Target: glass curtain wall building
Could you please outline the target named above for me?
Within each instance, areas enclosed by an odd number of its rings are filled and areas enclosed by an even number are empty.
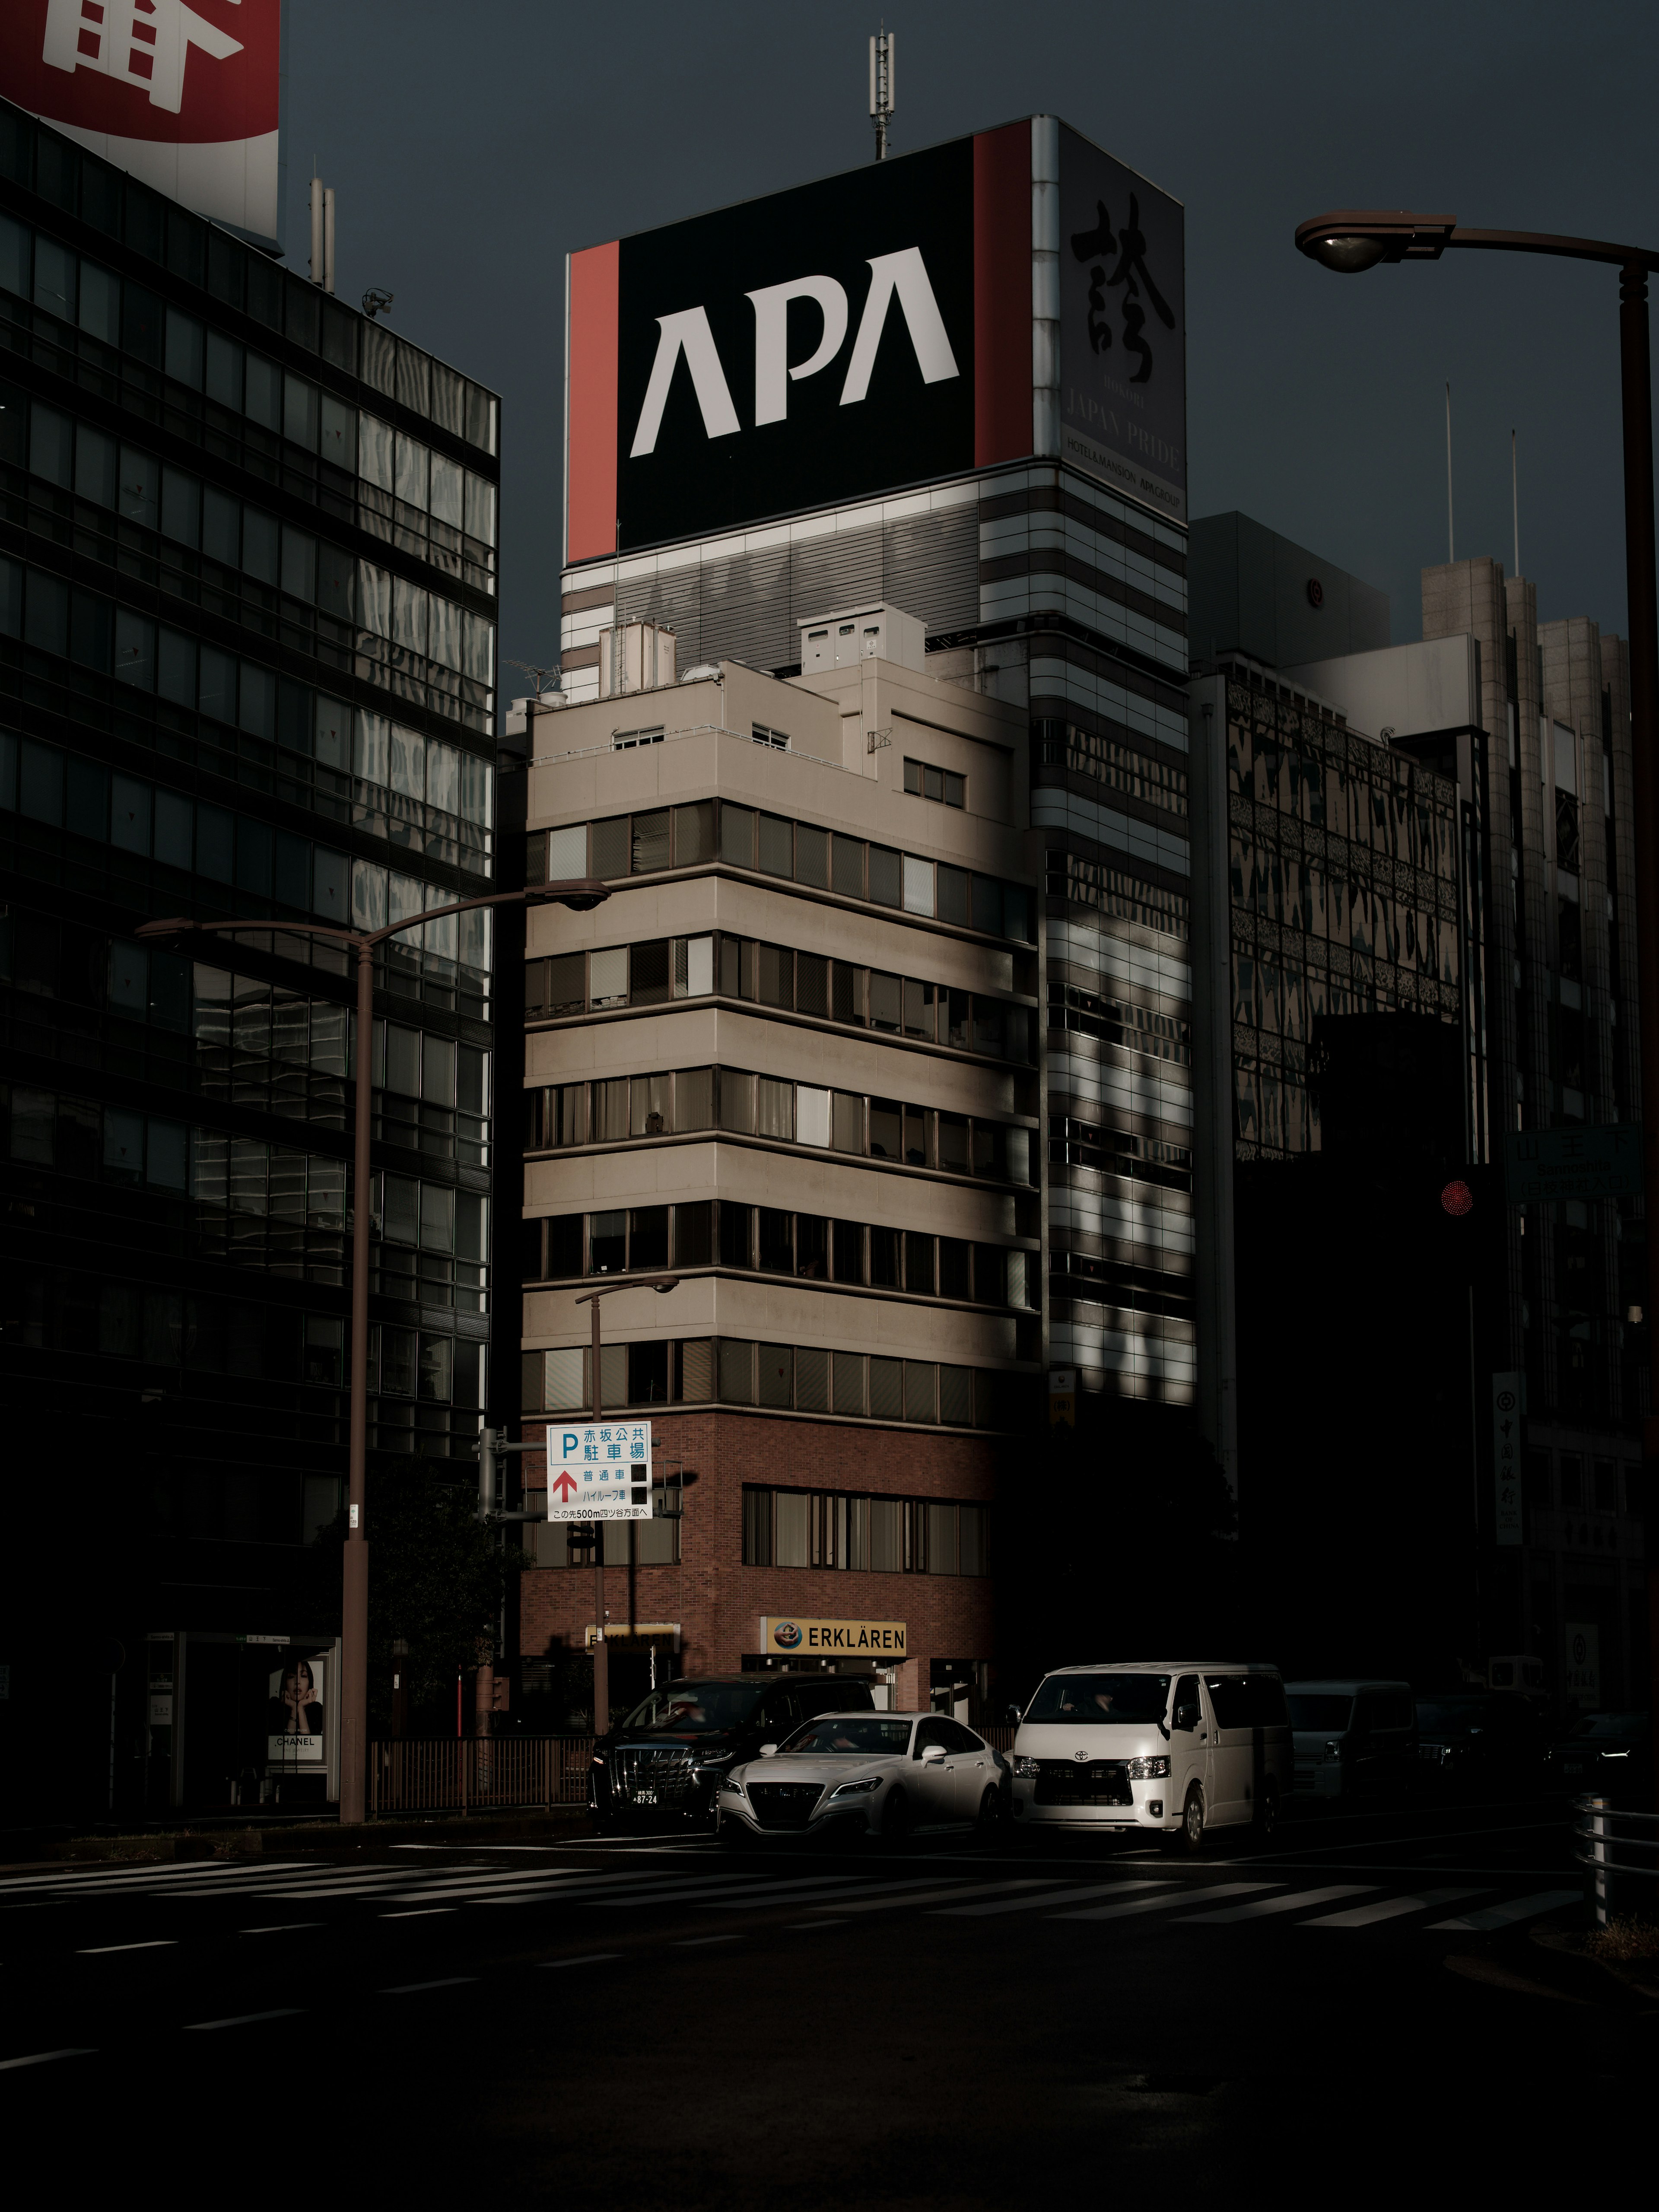
[[[491,392],[9,106],[0,106],[0,795],[6,1257],[0,1347],[14,1426],[9,1481],[11,1778],[32,1804],[119,1810],[267,1796],[267,1647],[332,1626],[300,1592],[304,1547],[337,1516],[345,1478],[354,984],[346,950],[284,922],[373,927],[495,885],[494,696],[499,406]],[[492,965],[489,921],[475,915],[433,924],[387,948],[376,981],[371,1482],[393,1482],[420,1457],[472,1461],[489,1382]],[[269,932],[139,944],[139,924],[173,914],[203,920],[270,916]],[[312,1670],[319,1709],[333,1697],[319,1642]],[[325,1747],[310,1784],[328,1789],[334,1753]]]

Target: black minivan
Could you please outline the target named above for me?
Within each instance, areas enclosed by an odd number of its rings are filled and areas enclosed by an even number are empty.
[[[823,1674],[751,1673],[676,1681],[653,1691],[621,1723],[596,1742],[590,1773],[587,1806],[600,1832],[640,1818],[683,1820],[713,1825],[713,1796],[724,1772],[758,1756],[763,1746],[782,1742],[798,1726],[824,1713],[873,1710],[873,1700],[866,1680]]]

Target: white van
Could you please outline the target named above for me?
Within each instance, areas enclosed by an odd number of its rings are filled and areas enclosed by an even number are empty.
[[[1262,1840],[1269,1837],[1292,1785],[1293,1756],[1283,1681],[1276,1667],[1255,1662],[1112,1662],[1061,1669],[1045,1677],[1020,1718],[1012,1755],[1012,1816],[1018,1830],[1048,1826],[1097,1830],[1144,1829],[1167,1837],[1176,1849],[1197,1850],[1207,1828],[1253,1823]]]

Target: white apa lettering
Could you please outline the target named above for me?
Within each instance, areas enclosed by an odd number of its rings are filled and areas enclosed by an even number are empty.
[[[653,453],[678,359],[684,352],[708,439],[738,433],[740,426],[725,378],[704,307],[700,307],[657,319],[661,335],[630,453],[630,459]]]
[[[812,276],[747,293],[756,313],[755,421],[757,426],[787,419],[787,381],[799,380],[817,373],[831,362],[844,341],[849,319],[846,291],[837,281],[824,276]],[[812,299],[821,309],[823,325],[819,343],[809,358],[792,367],[787,362],[787,306],[794,299]]]
[[[919,249],[914,247],[869,259],[872,277],[840,404],[855,404],[866,398],[872,375],[890,301],[896,294],[925,384],[956,378],[960,374]]]

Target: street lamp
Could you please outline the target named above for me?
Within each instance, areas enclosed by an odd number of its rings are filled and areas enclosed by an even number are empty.
[[[1554,234],[1468,228],[1452,217],[1384,210],[1339,210],[1302,222],[1295,233],[1297,249],[1338,273],[1358,273],[1385,262],[1437,259],[1451,247],[1534,253],[1617,266],[1620,270],[1620,323],[1635,850],[1638,934],[1638,983],[1648,1285],[1646,1307],[1650,1346],[1659,1342],[1659,582],[1656,577],[1651,378],[1647,279],[1659,266],[1659,252],[1630,246]],[[1659,1623],[1659,1417],[1650,1412],[1642,1421],[1649,1619]],[[1659,1711],[1659,1635],[1650,1640],[1653,1705]]]
[[[453,914],[496,905],[556,902],[586,912],[610,896],[605,884],[595,879],[576,879],[456,901],[371,933],[334,925],[274,918],[216,922],[175,917],[144,923],[136,933],[143,939],[177,938],[190,933],[223,934],[274,930],[333,939],[356,947],[357,982],[350,1351],[350,1397],[348,1527],[343,1547],[341,1662],[340,1819],[342,1825],[361,1824],[366,1816],[368,1585],[366,1490],[368,1268],[374,963],[375,949],[402,932]]]
[[[606,1644],[604,1569],[604,1523],[594,1522],[595,1622],[593,1718],[595,1741],[609,1730],[609,1693],[608,1648]],[[673,1276],[637,1277],[602,1285],[578,1297],[574,1303],[592,1305],[591,1392],[592,1420],[597,1425],[601,1417],[601,1322],[599,1300],[619,1291],[649,1288],[662,1296],[678,1287],[680,1279]]]

